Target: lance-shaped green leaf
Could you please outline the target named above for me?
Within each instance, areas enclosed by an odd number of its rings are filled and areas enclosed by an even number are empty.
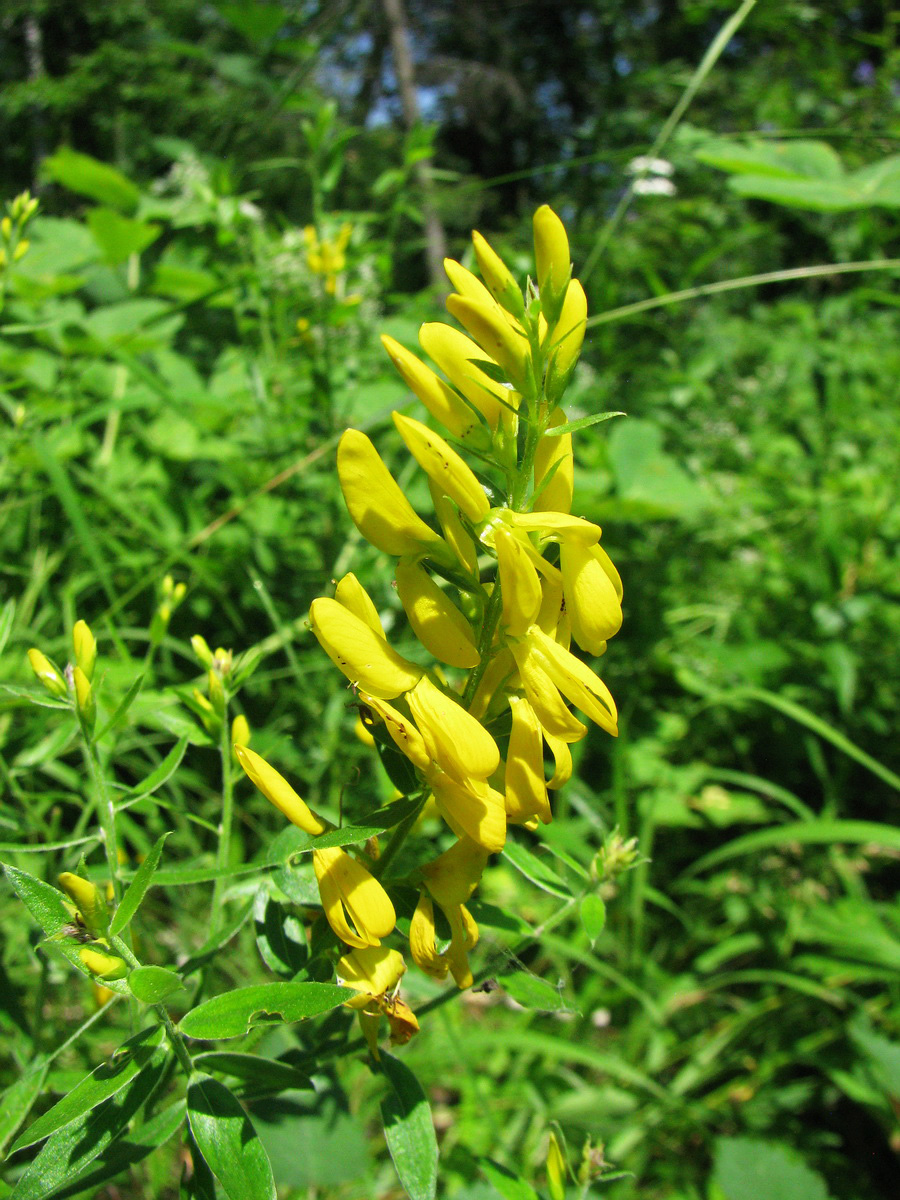
[[[199,1039],[221,1039],[242,1036],[255,1024],[278,1022],[290,1023],[311,1017],[333,1009],[355,994],[352,990],[325,983],[307,982],[277,982],[237,989],[224,993],[201,1004],[186,1014],[180,1023],[180,1029],[187,1036]]]
[[[271,1167],[264,1148],[242,1106],[225,1085],[207,1075],[195,1075],[188,1088],[188,1118],[194,1139],[204,1159],[218,1180],[228,1200],[275,1200],[276,1192]]]
[[[129,807],[138,800],[158,790],[174,773],[180,765],[185,753],[189,738],[182,737],[173,747],[165,757],[153,771],[129,793],[128,797],[121,803],[120,807]]]
[[[27,1116],[34,1101],[41,1092],[47,1072],[47,1062],[25,1073],[0,1095],[0,1154],[4,1152],[6,1146],[18,1128]]]
[[[380,1105],[386,1141],[400,1181],[411,1200],[433,1200],[436,1192],[438,1156],[438,1148],[429,1104],[419,1082],[406,1065],[386,1052],[382,1052],[380,1063],[382,1071],[389,1085],[389,1091]]]
[[[65,903],[65,898],[62,892],[22,870],[3,864],[4,872],[11,885],[46,934],[51,937],[57,934],[72,921],[72,916]]]
[[[166,839],[169,835],[168,831],[159,837],[136,872],[110,922],[110,933],[115,936],[126,927],[135,914],[152,882]]]
[[[206,1072],[213,1071],[231,1076],[251,1085],[257,1085],[269,1091],[278,1091],[290,1088],[303,1089],[311,1087],[309,1076],[288,1063],[247,1053],[220,1051],[210,1051],[195,1056],[193,1060],[196,1067]]]
[[[159,1083],[165,1068],[164,1062],[149,1064],[119,1093],[52,1134],[38,1154],[26,1169],[10,1196],[10,1200],[41,1200],[54,1195],[61,1186],[86,1169],[126,1128]]]
[[[124,1042],[109,1058],[97,1067],[50,1109],[29,1126],[27,1130],[17,1138],[10,1151],[14,1152],[44,1139],[96,1107],[120,1091],[152,1061],[161,1061],[166,1052],[161,1048],[163,1030],[158,1026],[151,1026]]]

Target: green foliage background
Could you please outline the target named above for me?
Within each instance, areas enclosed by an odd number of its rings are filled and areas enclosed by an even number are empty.
[[[380,331],[414,348],[419,323],[440,318],[442,296],[427,288],[419,163],[431,161],[434,203],[456,257],[475,225],[525,273],[530,215],[545,200],[564,216],[596,323],[589,331],[570,415],[623,409],[629,416],[580,434],[575,511],[597,521],[625,582],[625,624],[602,665],[624,717],[617,743],[593,731],[550,825],[489,867],[483,895],[484,965],[500,988],[437,1006],[401,1057],[428,1093],[441,1146],[441,1194],[471,1200],[543,1189],[547,1131],[557,1122],[575,1168],[589,1135],[599,1173],[589,1194],[667,1200],[888,1197],[896,1194],[900,1036],[896,711],[900,705],[898,319],[894,268],[819,274],[665,301],[668,293],[788,269],[895,257],[900,199],[896,16],[885,3],[759,4],[749,12],[663,149],[674,191],[627,193],[634,158],[648,151],[731,9],[719,3],[407,3],[424,125],[405,132],[382,8],[353,4],[10,1],[0,62],[3,195],[37,186],[42,201],[27,254],[6,273],[0,329],[0,600],[6,602],[0,663],[0,839],[4,861],[48,880],[77,867],[89,788],[70,726],[39,706],[23,654],[34,644],[64,664],[75,617],[87,619],[100,640],[103,708],[109,716],[139,674],[144,684],[116,732],[115,779],[134,802],[119,819],[131,866],[169,829],[162,865],[171,885],[149,891],[138,920],[148,962],[180,967],[207,942],[210,884],[175,879],[214,864],[219,780],[214,748],[184,701],[200,674],[189,637],[261,655],[238,698],[258,751],[281,768],[315,808],[359,824],[392,793],[352,734],[352,699],[304,626],[309,601],[349,568],[371,589],[400,650],[407,635],[382,557],[359,540],[340,503],[332,450],[347,423],[366,429],[395,469],[404,469],[388,413],[411,402],[380,349]],[[3,890],[0,1024],[0,1141],[8,1145],[28,1110],[37,1117],[129,1036],[128,1006],[119,1003],[55,1058],[30,1093],[27,1074],[94,1012],[90,985],[44,949],[11,890]],[[395,1196],[398,1186],[377,1129],[383,1086],[356,1056],[319,1062],[313,1091],[244,1095],[284,1196]],[[262,871],[283,822],[241,781],[232,867],[225,895],[229,920],[256,903],[212,967],[216,990],[291,977],[298,964],[274,953],[263,928],[270,900],[280,921],[304,912],[312,897],[286,870]],[[609,919],[582,903],[596,854],[614,829],[639,839],[640,864],[601,889]],[[123,1176],[128,1195],[176,1197],[182,1158],[177,1138]],[[313,222],[323,237],[353,228],[335,295],[307,266],[302,228]],[[148,657],[148,630],[166,573],[189,588],[158,654]],[[283,1027],[250,1035],[254,1053],[301,1063],[307,1034]],[[141,800],[141,785],[185,737],[182,765]],[[436,986],[409,978],[413,1003],[437,1000]],[[10,1156],[5,1196],[34,1151]],[[341,1011],[323,1020],[338,1045],[350,1018]],[[514,955],[524,933],[547,922],[547,932]],[[52,1195],[107,1195],[102,1182]]]

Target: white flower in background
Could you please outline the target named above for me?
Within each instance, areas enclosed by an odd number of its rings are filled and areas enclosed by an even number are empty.
[[[662,158],[646,156],[638,156],[630,161],[625,170],[632,174],[650,174],[669,177],[674,173],[674,167],[672,163]]]
[[[664,195],[671,196],[676,194],[676,187],[670,179],[655,176],[648,178],[641,178],[634,181],[633,190],[635,194],[644,195]]]

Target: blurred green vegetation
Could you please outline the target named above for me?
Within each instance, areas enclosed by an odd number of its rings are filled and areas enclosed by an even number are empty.
[[[618,742],[592,731],[550,824],[489,867],[479,910],[485,975],[499,986],[436,1007],[402,1056],[428,1092],[441,1145],[441,1195],[473,1200],[545,1189],[544,1156],[552,1121],[564,1135],[575,1180],[585,1137],[594,1148],[592,1195],[653,1200],[857,1199],[897,1194],[900,1028],[896,714],[900,703],[898,267],[791,278],[666,302],[667,294],[767,272],[895,258],[900,210],[897,16],[886,3],[752,5],[652,167],[640,164],[731,9],[719,3],[407,3],[408,29],[426,124],[405,130],[384,10],[364,5],[9,1],[0,56],[3,194],[38,189],[27,251],[2,274],[0,518],[0,841],[4,860],[49,880],[77,866],[89,787],[71,730],[36,700],[24,653],[33,644],[64,664],[74,619],[88,619],[101,644],[103,720],[142,675],[142,688],[115,731],[115,779],[130,795],[119,832],[132,865],[169,829],[162,867],[171,873],[213,865],[220,800],[217,756],[188,703],[201,674],[189,638],[260,655],[238,698],[259,752],[278,764],[317,809],[359,823],[393,793],[353,735],[353,700],[304,625],[309,602],[349,568],[367,584],[402,651],[404,622],[383,557],[360,541],[342,506],[332,452],[348,423],[365,429],[399,470],[389,411],[412,403],[377,342],[382,331],[415,348],[418,325],[442,312],[423,254],[429,204],[458,256],[473,225],[524,270],[531,211],[546,200],[565,218],[593,315],[569,416],[621,409],[629,415],[576,436],[576,512],[598,521],[625,582],[625,624],[601,667],[623,714]],[[377,1130],[379,1089],[355,1058],[321,1063],[315,1089],[249,1103],[285,1197],[398,1195]],[[1,895],[0,1080],[5,1088],[94,1012],[90,986],[45,952],[9,889]],[[293,916],[310,900],[287,871],[234,876],[226,890],[228,919],[256,904],[213,967],[220,988],[291,976],[259,931],[267,902]],[[172,873],[140,912],[149,961],[181,963],[207,942],[210,884],[178,883]],[[128,1013],[117,1005],[53,1062],[33,1112],[42,1111],[128,1036]],[[284,823],[241,781],[231,865],[262,864]],[[180,1150],[175,1141],[124,1176],[125,1195],[176,1197]],[[613,833],[638,838],[638,864],[597,891],[590,870]],[[158,649],[148,635],[167,574],[188,588]],[[283,1029],[255,1037],[253,1049],[271,1058],[297,1050],[300,1034]],[[307,229],[343,247],[339,270],[317,270]],[[142,799],[141,784],[187,738],[180,769]],[[409,978],[412,1003],[435,1000],[437,985]],[[0,1098],[0,1143],[16,1130]],[[7,1194],[29,1152],[12,1156]],[[329,1016],[339,1039],[350,1017]]]

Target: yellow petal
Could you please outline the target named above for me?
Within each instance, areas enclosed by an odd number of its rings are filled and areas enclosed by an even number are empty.
[[[513,403],[512,398],[503,387],[474,365],[473,360],[483,360],[487,357],[482,349],[458,330],[442,323],[426,323],[421,327],[419,335],[421,345],[452,383],[485,419],[491,429],[496,430],[503,410],[497,396],[502,395],[506,403]]]
[[[488,854],[483,847],[465,838],[461,838],[437,858],[423,867],[422,873],[431,896],[445,911],[466,902],[470,898],[482,875],[487,862]]]
[[[348,679],[365,691],[380,698],[391,699],[412,688],[422,675],[422,669],[399,655],[364,622],[336,601],[326,597],[313,600],[309,615],[312,630],[327,654]]]
[[[395,411],[392,415],[394,423],[410,452],[427,475],[444,493],[452,499],[474,524],[486,518],[490,508],[487,497],[477,478],[466,463],[446,441],[422,423]]]
[[[79,910],[88,931],[98,938],[106,935],[109,925],[109,912],[103,894],[96,885],[70,872],[64,872],[57,877],[60,885]]]
[[[360,699],[382,719],[389,734],[397,746],[416,768],[425,773],[429,772],[433,765],[432,760],[421,734],[411,720],[385,701],[361,692]]]
[[[574,484],[574,464],[571,433],[558,436],[544,436],[538,444],[534,466],[534,480],[536,489],[551,470],[555,463],[559,463],[546,486],[540,493],[537,499],[544,509],[570,514]],[[558,407],[551,417],[550,428],[566,423],[566,414]]]
[[[476,545],[462,524],[457,509],[447,496],[429,478],[429,489],[437,518],[442,530],[443,536],[466,573],[477,581],[479,575]]]
[[[543,205],[534,213],[533,226],[537,281],[543,300],[545,291],[560,293],[567,283],[571,269],[571,261],[568,239],[564,225],[555,212],[547,205]]]
[[[580,352],[585,334],[587,313],[587,300],[582,285],[574,279],[569,282],[558,323],[553,330],[551,347],[552,359],[550,370],[550,393],[563,390],[565,381],[575,364]]]
[[[518,642],[510,647],[519,670],[521,682],[527,697],[544,730],[567,743],[577,742],[587,734],[587,727],[576,718],[566,705],[559,690],[528,642]]]
[[[442,424],[455,436],[463,440],[471,438],[478,433],[480,426],[475,413],[455,392],[428,367],[398,342],[386,335],[382,335],[381,340],[394,365],[407,385],[421,401],[434,418]]]
[[[317,836],[325,832],[327,827],[308,807],[283,776],[266,762],[261,756],[247,746],[235,744],[234,752],[242,768],[261,793],[293,823],[311,836]]]
[[[100,979],[115,980],[124,978],[128,973],[128,967],[122,958],[99,951],[90,947],[81,947],[78,951],[78,956],[85,967]]]
[[[458,987],[462,989],[470,987],[474,981],[468,959],[468,951],[474,948],[478,940],[478,927],[466,908],[462,905],[457,909],[445,913],[451,928],[451,941],[447,951],[451,974]]]
[[[65,698],[68,694],[68,687],[64,678],[58,670],[42,652],[36,648],[30,648],[27,653],[28,660],[35,675],[49,693],[59,698]]]
[[[502,622],[512,636],[522,636],[530,625],[534,623],[541,605],[542,594],[539,576],[522,543],[511,531],[502,525],[496,525],[493,532],[498,564],[498,572],[502,596]]]
[[[410,953],[417,966],[427,974],[438,979],[444,979],[448,973],[449,963],[446,955],[438,953],[436,946],[436,936],[433,903],[429,895],[423,891],[420,896],[415,912],[411,920],[409,934]]]
[[[479,232],[473,230],[472,239],[477,263],[488,290],[499,304],[513,315],[520,318],[524,315],[524,303],[522,293],[513,275],[501,258]],[[467,294],[454,282],[457,291]]]
[[[336,584],[334,599],[365,623],[380,637],[385,638],[384,630],[376,606],[367,592],[353,573],[348,573]]]
[[[461,295],[488,305],[494,305],[495,301],[487,287],[470,271],[455,260],[445,258],[443,263],[445,271],[455,291]]]
[[[597,547],[588,548],[571,542],[562,542],[560,549],[560,564],[564,582],[566,610],[571,622],[572,635],[579,646],[588,653],[595,655],[602,653],[607,640],[618,632],[622,623],[622,609],[614,584],[599,558],[594,553]]]
[[[97,650],[96,641],[87,623],[83,620],[78,620],[73,627],[73,641],[76,663],[82,670],[89,681],[93,678]]]
[[[365,867],[338,847],[313,851],[313,864],[325,913],[329,923],[341,939],[356,947],[378,946],[381,939],[391,932],[396,922],[396,915],[389,897],[381,885]],[[355,929],[349,926],[341,909],[345,911]]]
[[[484,352],[482,356],[492,359],[502,367],[511,383],[519,390],[527,387],[530,375],[530,350],[527,340],[521,332],[513,328],[496,305],[454,294],[446,300],[446,308],[462,325]]]
[[[479,722],[458,703],[441,691],[424,675],[406,697],[411,712],[433,759],[458,780],[469,779],[486,780],[499,766],[499,751],[495,741]]]
[[[552,818],[544,775],[542,730],[534,712],[527,700],[511,696],[509,701],[512,714],[512,723],[505,772],[505,801],[508,818],[511,822],[520,823],[538,815],[544,823],[549,823]]]
[[[617,735],[617,713],[615,703],[606,685],[587,665],[545,634],[536,625],[528,631],[527,639],[538,662],[565,696],[592,720],[613,735]]]
[[[471,779],[461,784],[449,775],[442,773],[431,778],[434,799],[441,814],[456,834],[477,844],[487,853],[499,853],[505,844],[506,836],[506,814],[503,796],[485,782]]]
[[[471,625],[446,594],[420,565],[402,559],[397,568],[396,577],[398,595],[418,640],[439,661],[458,668],[474,668],[480,660]]]
[[[345,432],[339,443],[337,461],[340,483],[348,510],[359,531],[372,545],[386,553],[398,556],[415,556],[430,551],[446,550],[442,539],[422,521],[414,511],[368,437],[360,431],[350,429]]]
[[[548,511],[539,511],[528,513],[519,513],[504,509],[502,516],[509,524],[529,532],[535,532],[561,540],[576,541],[587,546],[593,545],[599,540],[602,531],[600,527],[581,518],[560,512]]]
[[[566,742],[543,729],[543,736],[554,758],[555,768],[553,775],[547,782],[547,788],[552,791],[559,788],[571,778],[573,766],[571,752]]]
[[[339,984],[359,992],[361,996],[347,1002],[349,1007],[363,1007],[373,999],[382,997],[395,989],[406,970],[406,965],[399,951],[380,946],[354,949],[339,959],[337,965],[337,980]]]

